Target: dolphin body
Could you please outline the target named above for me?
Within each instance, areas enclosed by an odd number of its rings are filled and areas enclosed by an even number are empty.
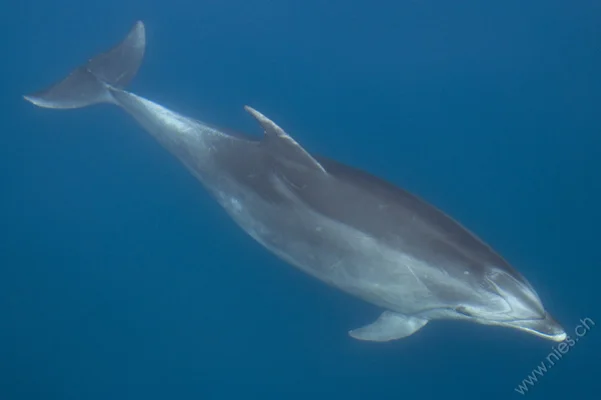
[[[375,322],[348,332],[356,340],[387,341],[407,337],[434,319],[453,319],[514,328],[555,341],[564,341],[567,336],[564,330],[545,310],[538,295],[526,279],[488,246],[444,213],[411,194],[369,174],[329,159],[310,154],[272,120],[250,107],[244,107],[264,128],[264,137],[259,140],[229,135],[202,122],[186,117],[123,89],[137,73],[145,51],[145,30],[142,22],[137,22],[123,41],[109,51],[95,57],[49,89],[24,97],[37,106],[58,109],[79,108],[98,103],[113,103],[127,112],[163,146],[176,156],[203,185],[242,229],[278,257],[321,281],[384,309]]]

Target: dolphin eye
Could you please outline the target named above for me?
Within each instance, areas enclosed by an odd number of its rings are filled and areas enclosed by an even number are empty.
[[[470,317],[472,317],[473,316],[471,312],[467,310],[467,308],[463,306],[459,306],[455,308],[455,311],[460,314]]]

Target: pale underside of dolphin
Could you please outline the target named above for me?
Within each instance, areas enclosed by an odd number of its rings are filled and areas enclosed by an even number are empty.
[[[24,97],[37,106],[58,109],[72,109],[100,103],[112,103],[126,111],[163,146],[179,159],[222,206],[238,225],[258,242],[281,259],[325,283],[382,308],[383,312],[375,322],[349,332],[357,340],[386,341],[409,336],[434,319],[453,319],[514,328],[556,341],[566,339],[566,332],[545,310],[537,294],[525,278],[488,246],[444,213],[411,194],[369,174],[329,159],[312,155],[275,123],[256,110],[245,107],[264,129],[264,137],[260,140],[230,135],[199,121],[186,117],[123,89],[137,73],[145,51],[145,32],[143,23],[137,22],[124,40],[109,51],[95,57],[49,89]]]

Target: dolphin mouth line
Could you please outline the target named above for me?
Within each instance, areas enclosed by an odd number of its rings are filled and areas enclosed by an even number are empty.
[[[556,342],[562,342],[568,338],[568,334],[564,331],[559,333],[546,333],[530,329],[523,328],[522,330],[526,331],[540,337],[544,338],[549,339]]]
[[[503,326],[516,328],[528,332],[537,336],[559,342],[566,340],[568,336],[564,329],[552,316],[547,313],[546,312],[543,318],[517,319],[505,321],[497,321],[493,323],[495,324]]]
[[[544,316],[546,317],[538,318],[523,318],[519,319],[503,320],[497,320],[498,322],[505,323],[510,323],[508,324],[515,323],[534,322],[544,321],[548,319],[546,315]]]

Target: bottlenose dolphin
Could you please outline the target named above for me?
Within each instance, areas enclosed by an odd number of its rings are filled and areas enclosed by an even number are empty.
[[[348,332],[353,338],[371,341],[387,341],[410,336],[432,320],[443,319],[462,320],[519,329],[550,340],[563,341],[567,337],[565,331],[545,310],[538,295],[526,279],[485,243],[441,211],[421,199],[374,176],[330,159],[311,154],[273,121],[249,106],[244,107],[264,129],[262,140],[231,135],[197,120],[186,117],[123,89],[138,72],[145,50],[145,30],[142,22],[137,22],[124,40],[110,50],[91,59],[63,80],[48,89],[23,97],[37,106],[58,109],[72,109],[100,103],[111,103],[125,110],[163,146],[179,159],[244,231],[278,257],[308,274],[332,286],[382,308],[383,312],[375,322]]]

